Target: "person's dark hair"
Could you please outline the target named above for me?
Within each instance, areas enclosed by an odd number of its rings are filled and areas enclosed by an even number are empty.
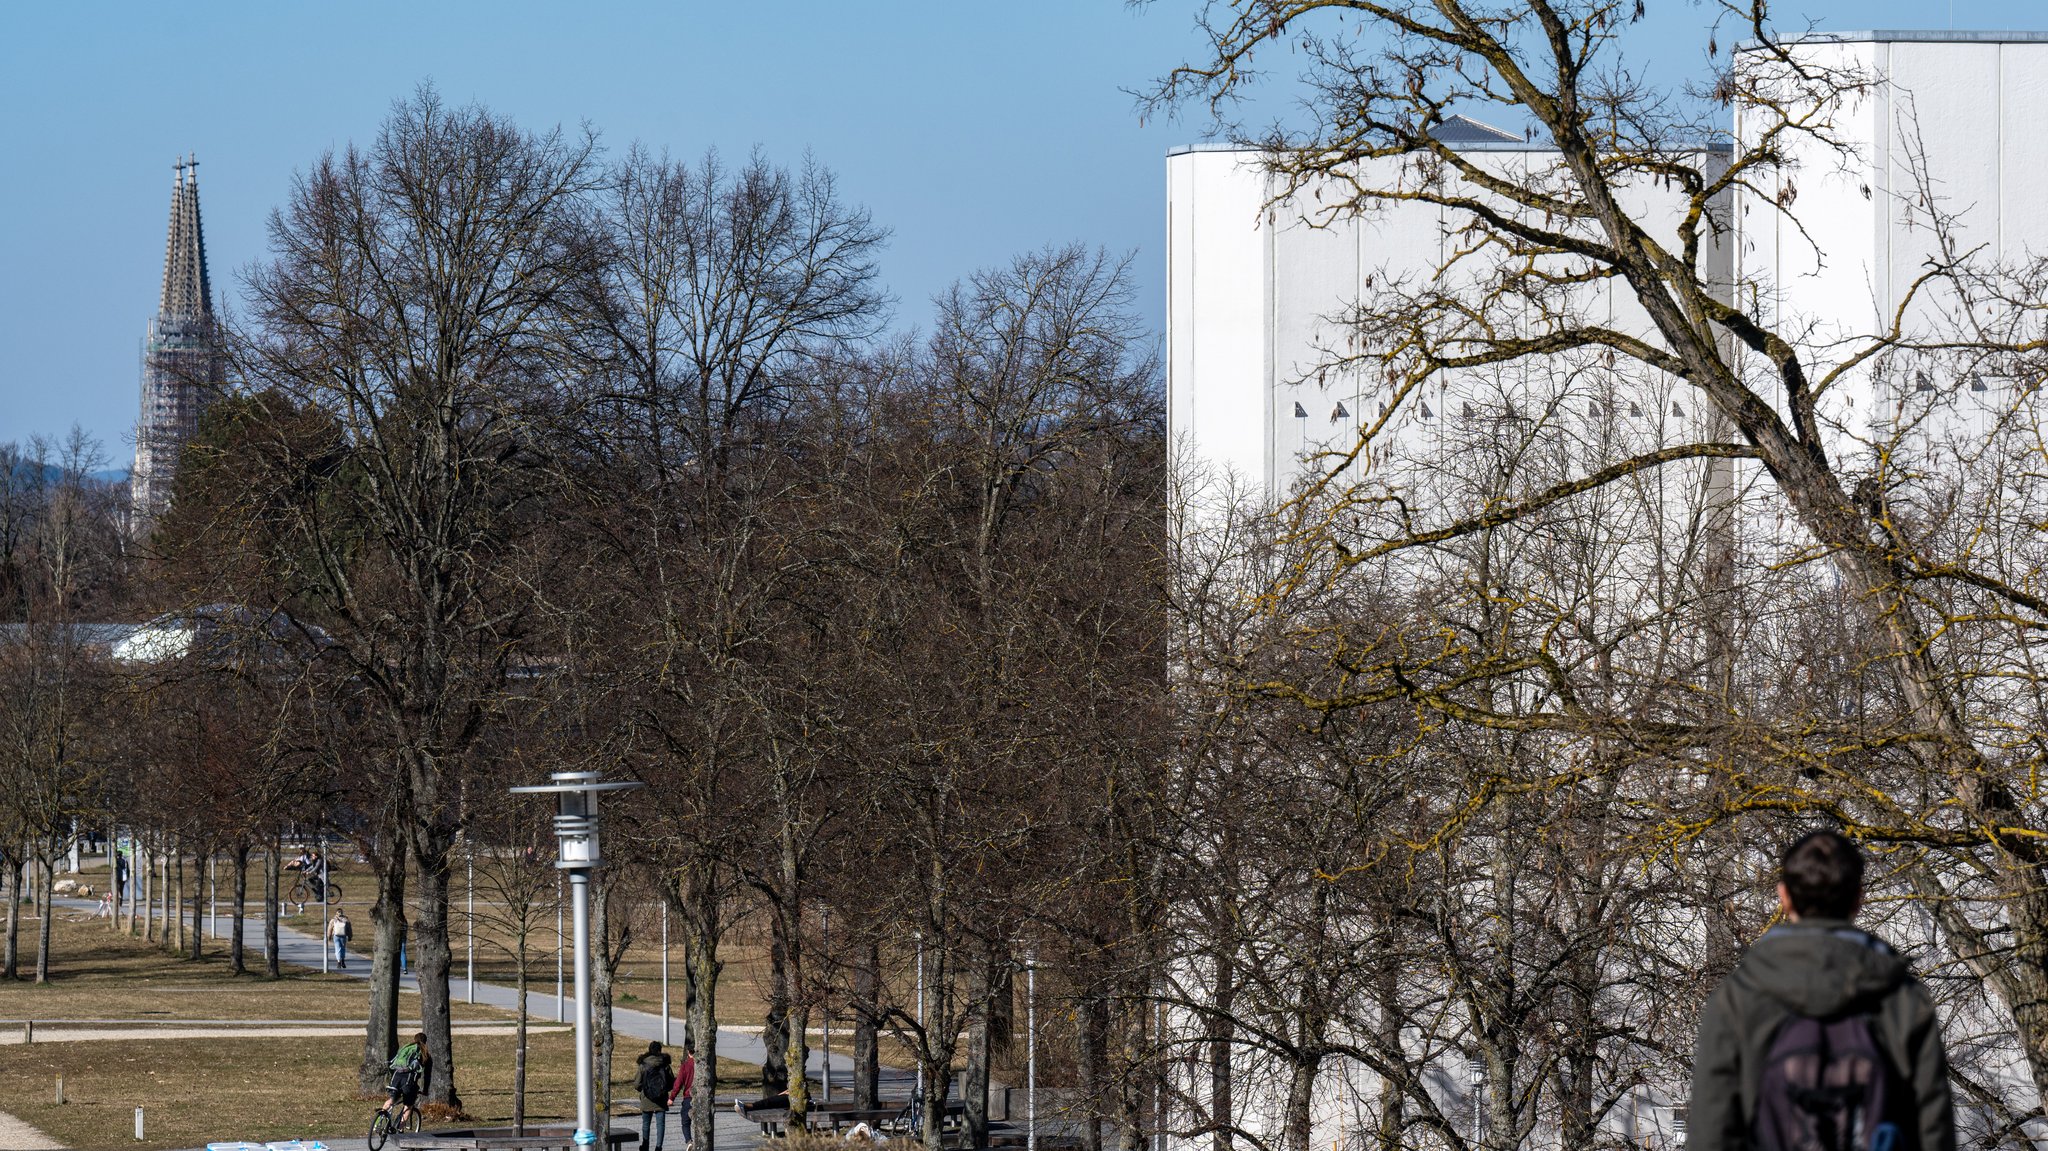
[[[418,1032],[413,1037],[413,1042],[423,1048],[427,1045],[427,1037],[424,1032]]]
[[[1865,864],[1862,852],[1848,839],[1836,831],[1825,830],[1808,833],[1785,850],[1780,863],[1781,878],[1794,909],[1800,917],[1847,919],[1854,914],[1861,895]]]
[[[663,1052],[663,1045],[658,1041],[650,1041],[647,1050],[647,1054],[656,1054]]]

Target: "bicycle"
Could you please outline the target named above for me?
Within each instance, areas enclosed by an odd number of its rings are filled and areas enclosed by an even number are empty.
[[[320,903],[320,882],[316,879],[310,883],[302,879],[286,893],[285,901],[303,906],[309,903]],[[327,898],[325,902],[338,903],[342,900],[342,890],[339,886],[330,882],[325,885]]]
[[[396,1133],[418,1133],[421,1128],[421,1114],[417,1106],[400,1101],[400,1091],[394,1078],[393,1085],[387,1086],[388,1100],[374,1115],[368,1133],[368,1144],[370,1151],[381,1151],[390,1135]]]

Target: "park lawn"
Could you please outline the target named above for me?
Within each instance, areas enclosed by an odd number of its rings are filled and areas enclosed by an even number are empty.
[[[366,1129],[376,1103],[357,1097],[360,1038],[329,1038],[97,1041],[0,1047],[0,1097],[6,1109],[73,1149],[196,1147],[211,1141],[356,1136]],[[506,1124],[511,1118],[514,1039],[510,1034],[457,1036],[457,1074],[466,1112],[477,1123]],[[574,1106],[573,1036],[555,1030],[529,1038],[527,1114],[534,1121],[563,1119]],[[632,1063],[623,1057],[615,1068],[615,1111],[633,1112]],[[721,1059],[721,1087],[759,1073],[751,1066]],[[134,1107],[146,1107],[146,1141],[133,1140]],[[63,1075],[67,1103],[55,1104],[55,1077]]]
[[[160,1019],[166,1022],[195,1019],[292,1019],[355,1020],[363,1018],[367,1001],[366,982],[336,973],[329,975],[286,965],[284,976],[274,980],[260,974],[262,957],[252,952],[248,961],[256,973],[238,977],[228,974],[224,945],[207,940],[205,959],[195,962],[140,939],[117,934],[103,921],[60,908],[52,927],[52,983],[41,986],[25,982],[8,985],[0,995],[0,1019]],[[457,1022],[505,1022],[513,1017],[507,1012],[457,1002],[454,1015]],[[36,920],[23,921],[23,970],[32,973]],[[402,1010],[415,1011],[416,997],[405,993],[400,1000]]]
[[[466,871],[459,862],[451,878],[449,927],[453,977],[462,978],[471,954],[469,932],[474,928],[477,979],[509,986],[516,980],[512,935],[485,882],[479,881],[472,918]],[[725,1026],[757,1026],[766,1016],[772,989],[766,922],[755,915],[736,925],[721,945],[718,999]],[[369,866],[353,858],[353,852],[337,846],[331,858],[330,879],[343,892],[340,902],[325,907],[309,902],[301,913],[288,903],[281,908],[280,924],[308,934],[324,935],[323,911],[345,910],[355,926],[353,952],[366,955],[375,932],[370,915],[376,880]],[[626,904],[615,911],[629,925],[632,942],[620,964],[617,980],[619,1006],[657,1011],[661,1001],[659,908],[650,904]],[[538,993],[552,992],[556,976],[556,935],[552,901],[527,939],[530,986]],[[672,1012],[681,1016],[685,952],[678,934],[671,934],[669,951]],[[262,861],[260,852],[251,859],[248,913],[259,921],[262,907]],[[99,890],[106,886],[105,858],[87,855],[79,878]],[[251,921],[244,941],[252,964],[260,965],[260,922]],[[188,898],[195,890],[205,907],[209,894],[203,882],[188,875]],[[300,879],[296,872],[284,871],[281,880],[287,892]],[[225,896],[229,876],[224,866],[218,871],[219,896]],[[225,924],[229,906],[223,897],[215,904]],[[896,972],[907,987],[909,971]],[[207,940],[208,951],[226,946]],[[32,950],[32,936],[23,941]]]

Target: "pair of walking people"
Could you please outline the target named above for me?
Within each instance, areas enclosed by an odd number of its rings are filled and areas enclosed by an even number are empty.
[[[1822,830],[1799,839],[1781,856],[1778,894],[1784,921],[1759,938],[1710,997],[1702,1010],[1691,1092],[1687,1151],[1956,1151],[1956,1137],[1946,1055],[1931,996],[1892,947],[1851,923],[1862,904],[1864,859],[1853,843],[1838,833]]]
[[[640,1095],[641,1119],[640,1147],[649,1151],[660,1151],[664,1144],[667,1111],[681,1100],[680,1123],[685,1146],[691,1141],[690,1117],[695,1070],[694,1057],[685,1051],[680,1073],[672,1069],[672,1060],[659,1041],[650,1041],[646,1052],[637,1061],[636,1089]]]

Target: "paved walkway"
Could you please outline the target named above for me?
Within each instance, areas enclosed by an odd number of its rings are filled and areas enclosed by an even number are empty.
[[[62,1151],[62,1145],[49,1137],[39,1129],[11,1115],[0,1111],[0,1146],[15,1151]]]

